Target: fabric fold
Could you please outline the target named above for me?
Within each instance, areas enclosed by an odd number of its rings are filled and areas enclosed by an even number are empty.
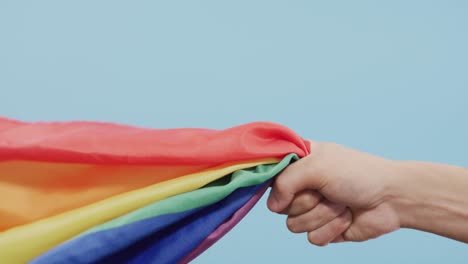
[[[146,236],[151,228],[146,224],[150,221],[152,226],[159,226],[163,224],[167,224],[174,220],[174,214],[178,217],[187,217],[193,214],[197,213],[197,209],[217,203],[221,201],[240,188],[260,185],[268,181],[276,175],[292,162],[299,158],[294,154],[290,154],[277,164],[266,164],[239,170],[214,182],[210,183],[207,187],[173,196],[136,210],[130,213],[93,228],[66,242],[54,248],[38,258],[34,263],[56,263],[65,262],[70,263],[70,259],[75,259],[86,258],[87,262],[96,261],[105,256],[118,251],[140,240]],[[167,215],[173,215],[168,218]],[[101,245],[99,248],[95,245]]]
[[[267,183],[253,195],[248,202],[247,202],[227,220],[219,226],[195,248],[181,260],[178,263],[182,264],[188,263],[204,252],[238,224],[247,214],[255,205],[266,191],[270,185],[270,183]]]
[[[266,160],[223,167],[189,175],[160,183],[155,185],[123,194],[74,210],[26,225],[13,228],[1,233],[0,238],[0,253],[1,259],[9,263],[21,263],[29,260],[41,254],[64,241],[69,239],[90,228],[137,209],[141,207],[174,195],[194,190],[235,171],[246,168],[253,167],[260,164],[274,163],[276,160]]]
[[[27,123],[0,118],[0,127],[5,126],[0,131],[0,160],[22,160],[70,163],[105,164],[143,164],[150,165],[154,164],[173,165],[208,165],[215,166],[224,163],[266,158],[281,158],[290,153],[295,153],[301,157],[307,155],[310,144],[287,127],[267,122],[255,122],[221,130],[194,128],[162,129],[152,129],[98,122],[45,122]]]
[[[15,202],[0,204],[0,232],[95,203],[110,197],[193,173],[223,165],[244,163],[249,161],[269,158],[280,159],[290,153],[296,153],[300,158],[308,154],[311,145],[287,127],[267,122],[256,122],[221,130],[188,128],[170,129],[151,129],[99,122],[21,122],[0,117],[0,191],[3,199]]]
[[[127,263],[152,262],[162,263],[187,262],[205,250],[238,223],[254,205],[264,192],[272,178],[293,162],[308,155],[311,147],[309,141],[303,139],[288,127],[268,122],[256,122],[219,130],[199,128],[151,129],[110,123],[81,121],[69,122],[24,122],[0,117],[0,192],[5,203],[0,204],[0,261],[7,263],[90,263],[94,262]]]

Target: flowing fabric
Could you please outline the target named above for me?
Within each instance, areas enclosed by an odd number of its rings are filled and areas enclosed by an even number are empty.
[[[257,191],[255,195],[237,211],[224,223],[222,224],[215,230],[201,243],[189,254],[182,259],[179,263],[187,263],[194,259],[215,243],[234,227],[255,205],[266,191],[270,183],[266,183],[264,187]]]
[[[67,262],[64,256],[79,256],[70,258],[78,260],[80,255],[85,256],[87,260],[82,262],[96,261],[105,256],[120,250],[144,238],[149,234],[152,227],[158,231],[157,227],[163,224],[168,224],[174,221],[179,221],[181,217],[186,217],[197,218],[192,216],[201,208],[221,201],[240,188],[254,186],[259,186],[270,179],[284,168],[293,160],[298,158],[294,155],[289,155],[278,164],[265,165],[261,165],[249,169],[239,170],[214,183],[207,187],[190,192],[174,196],[150,205],[96,227],[71,240],[64,243],[51,250],[38,259],[46,259],[50,264],[52,257],[57,260],[52,263]],[[194,237],[186,237],[186,241]],[[174,244],[178,249],[181,245]],[[100,248],[95,246],[100,244]],[[235,213],[228,211],[231,214]]]
[[[221,130],[187,128],[158,130],[132,127],[107,123],[83,122],[29,123],[0,118],[0,192],[4,201],[12,201],[0,204],[0,259],[7,263],[85,263],[102,262],[123,263],[144,261],[161,263],[188,262],[205,250],[235,225],[258,200],[272,178],[293,161],[305,156],[310,152],[310,144],[286,127],[272,123],[258,122]]]
[[[29,259],[48,250],[62,242],[92,227],[141,207],[174,195],[194,190],[237,170],[254,166],[263,162],[257,162],[230,166],[198,173],[177,178],[137,190],[121,194],[93,204],[35,222],[10,229],[2,233],[0,237],[0,256],[7,260],[14,262],[24,259]],[[23,242],[28,240],[28,244]]]
[[[160,263],[175,263],[192,250],[221,223],[250,199],[261,186],[253,186],[237,190],[228,197],[220,202],[207,207],[198,208],[188,211],[151,218],[125,226],[110,235],[106,233],[101,233],[83,240],[88,244],[82,244],[85,249],[71,245],[64,250],[67,253],[59,252],[53,252],[40,257],[31,263],[94,263],[98,262],[105,263],[148,263],[155,259]],[[142,238],[137,240],[134,236]]]
[[[138,243],[132,245],[129,249],[121,251],[114,255],[103,260],[104,263],[146,263],[156,259],[162,263],[175,263],[189,253],[212,232],[230,216],[252,197],[261,186],[252,186],[254,187],[240,189],[219,203],[212,205],[189,217],[184,218],[181,222],[166,229],[161,233],[155,233]],[[186,234],[190,234],[189,238]]]

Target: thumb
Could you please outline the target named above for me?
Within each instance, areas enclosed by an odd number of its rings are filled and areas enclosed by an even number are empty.
[[[267,205],[270,210],[278,213],[286,209],[290,205],[294,198],[296,193],[306,189],[315,190],[320,189],[322,180],[321,178],[314,174],[314,164],[312,156],[308,156],[288,166],[281,174],[277,176],[267,201]]]

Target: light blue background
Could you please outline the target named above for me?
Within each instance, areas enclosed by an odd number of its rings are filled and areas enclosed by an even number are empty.
[[[418,159],[468,166],[468,1],[164,1],[0,1],[0,115],[25,120],[74,120],[78,119],[110,121],[157,128],[184,127],[224,128],[251,121],[266,120],[287,125],[305,137],[317,140],[334,141],[394,159]],[[466,263],[468,259],[468,245],[420,232],[403,230],[366,243],[347,243],[321,248],[309,245],[304,235],[295,235],[288,232],[283,217],[268,212],[264,199],[240,225],[198,259],[198,263],[236,263]]]

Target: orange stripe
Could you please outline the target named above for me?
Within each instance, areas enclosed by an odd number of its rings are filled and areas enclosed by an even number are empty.
[[[206,165],[202,166],[146,166],[124,165],[96,165],[18,161],[0,162],[0,193],[3,201],[0,205],[0,231],[28,223],[73,209],[81,207],[118,194],[145,187],[153,184],[200,171],[210,167]]]

